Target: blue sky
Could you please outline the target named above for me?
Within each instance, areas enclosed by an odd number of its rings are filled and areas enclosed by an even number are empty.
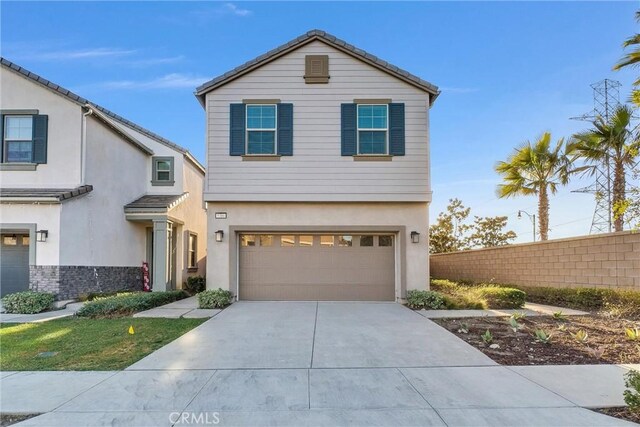
[[[613,72],[610,67],[622,56],[621,42],[638,30],[633,16],[638,2],[494,2],[376,3],[212,2],[67,2],[1,2],[0,48],[5,57],[184,146],[204,161],[204,112],[191,92],[197,85],[314,28],[320,28],[436,84],[444,91],[431,110],[432,183],[435,195],[430,214],[434,217],[445,207],[449,198],[458,197],[478,215],[509,215],[509,226],[520,235],[519,242],[532,238],[531,223],[515,219],[518,208],[534,213],[537,204],[534,198],[498,200],[493,193],[499,179],[493,171],[495,161],[505,158],[513,147],[548,130],[558,138],[585,128],[588,124],[568,119],[593,109],[590,84],[607,77],[619,80],[623,85],[622,98],[626,98],[635,73],[631,71]],[[574,181],[551,200],[551,238],[588,233],[594,206],[592,196],[569,191],[588,184],[588,180]]]

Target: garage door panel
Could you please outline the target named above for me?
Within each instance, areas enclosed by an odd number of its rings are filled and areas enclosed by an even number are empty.
[[[29,282],[29,239],[28,235],[12,234],[5,234],[0,236],[0,297],[12,293],[28,290]]]
[[[358,236],[353,236],[353,246],[342,247],[337,245],[339,238],[335,236],[335,246],[320,245],[321,235],[316,235],[310,239],[305,235],[296,234],[294,238],[295,246],[282,246],[280,235],[268,240],[273,243],[269,246],[259,246],[259,238],[241,239],[241,242],[256,240],[256,246],[241,246],[239,264],[240,281],[239,298],[245,300],[334,300],[393,301],[395,297],[395,264],[393,247],[378,247],[376,238],[374,246],[360,247]],[[282,240],[291,241],[291,235],[287,235]],[[301,241],[314,244],[301,246]],[[324,242],[327,243],[331,240],[325,236]],[[369,245],[373,241],[368,239]]]

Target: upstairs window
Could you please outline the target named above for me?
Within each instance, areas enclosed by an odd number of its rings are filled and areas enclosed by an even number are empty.
[[[388,105],[357,105],[357,125],[358,147],[358,154],[387,154],[388,116]]]
[[[251,104],[246,106],[246,118],[247,144],[246,153],[256,155],[272,155],[276,154],[277,132],[276,105],[261,105]]]
[[[5,149],[4,158],[6,162],[11,162],[28,163],[32,162],[33,154],[33,116],[13,116],[7,115],[4,119],[4,145]]]
[[[172,186],[174,183],[174,157],[153,157],[152,185],[157,186]]]

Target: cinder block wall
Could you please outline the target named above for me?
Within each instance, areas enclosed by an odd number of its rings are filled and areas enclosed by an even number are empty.
[[[511,245],[500,247],[430,255],[430,269],[432,278],[444,278],[452,280],[491,281],[498,283],[534,286],[611,288],[640,290],[640,232],[625,232],[552,240],[544,242]]]

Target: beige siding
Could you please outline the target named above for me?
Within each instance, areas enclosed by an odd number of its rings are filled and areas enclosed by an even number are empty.
[[[320,42],[315,41],[206,95],[208,121],[207,176],[206,201],[430,201],[428,126],[428,94]],[[390,162],[356,162],[350,157],[341,157],[340,130],[340,104],[353,102],[354,98],[391,98],[393,102],[405,102],[406,155],[396,157]],[[282,157],[280,161],[260,162],[246,162],[240,157],[229,156],[229,104],[241,102],[246,98],[275,98],[294,105],[294,156]],[[305,54],[327,54],[330,58],[330,84],[306,85],[303,79]]]

